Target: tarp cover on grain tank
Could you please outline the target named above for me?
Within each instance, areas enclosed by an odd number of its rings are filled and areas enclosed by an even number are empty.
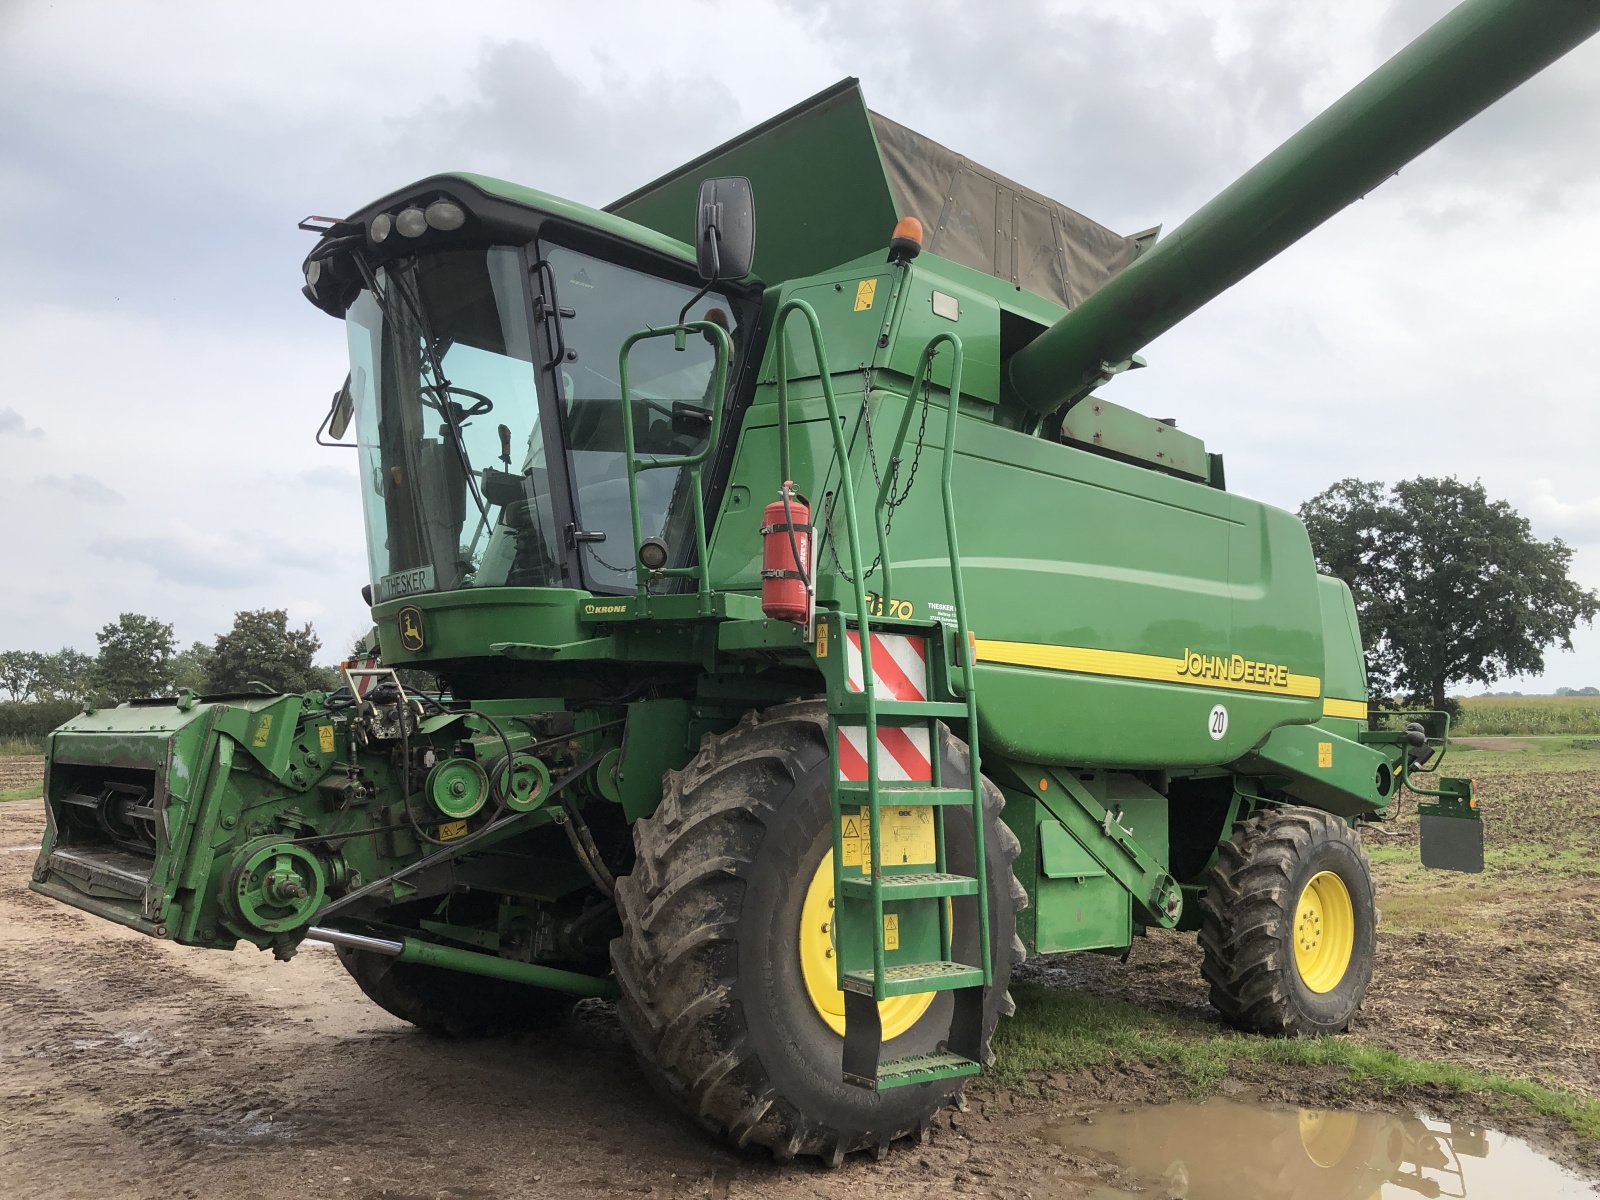
[[[810,275],[888,246],[889,232],[899,216],[916,216],[924,225],[926,251],[1008,281],[1060,305],[1072,308],[1135,258],[1156,232],[1123,236],[868,109],[856,80],[849,78],[607,207],[609,211],[687,242],[693,240],[696,196],[702,179],[741,174],[752,180],[757,212],[756,274],[769,283]]]

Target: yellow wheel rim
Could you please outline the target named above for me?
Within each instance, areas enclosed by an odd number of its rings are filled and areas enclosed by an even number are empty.
[[[797,943],[803,980],[809,997],[819,1016],[836,1033],[842,1036],[845,1029],[843,993],[837,986],[833,858],[831,847],[823,857],[809,884],[802,907]],[[930,992],[891,998],[878,1003],[884,1041],[889,1041],[906,1032],[926,1013],[936,994]]]
[[[1356,1113],[1300,1109],[1298,1122],[1302,1146],[1309,1159],[1318,1167],[1326,1169],[1338,1165],[1348,1154],[1357,1134],[1359,1123]]]
[[[1292,935],[1297,969],[1303,982],[1311,992],[1326,993],[1337,987],[1346,974],[1354,952],[1355,923],[1353,906],[1347,886],[1337,874],[1324,870],[1312,877],[1303,888],[1297,903]]]

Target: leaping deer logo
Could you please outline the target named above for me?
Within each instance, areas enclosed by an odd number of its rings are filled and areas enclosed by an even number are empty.
[[[399,612],[399,628],[402,645],[408,650],[415,651],[422,649],[424,642],[424,635],[420,613],[416,608],[408,607]]]

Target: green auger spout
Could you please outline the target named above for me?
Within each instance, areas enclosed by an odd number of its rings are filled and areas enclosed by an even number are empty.
[[[1018,404],[1043,415],[1075,404],[1125,366],[1140,349],[1392,175],[1447,134],[1600,30],[1600,4],[1592,0],[1469,0],[1457,7],[1199,210],[1163,240],[1010,359],[1008,382]]]

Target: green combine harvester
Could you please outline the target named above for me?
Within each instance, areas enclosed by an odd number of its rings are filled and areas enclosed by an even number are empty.
[[[1239,1028],[1292,1036],[1345,1030],[1371,981],[1376,919],[1372,879],[1351,823],[1380,819],[1405,786],[1422,794],[1425,863],[1480,868],[1484,843],[1469,780],[1416,778],[1442,753],[1419,724],[1372,728],[1355,609],[1343,583],[1318,575],[1305,530],[1293,516],[1226,491],[1222,459],[1197,437],[1097,395],[1144,346],[1600,27],[1596,0],[1469,0],[1166,237],[1121,235],[869,111],[849,80],[600,211],[470,173],[435,175],[339,220],[313,219],[304,295],[347,328],[351,376],[328,414],[333,438],[355,427],[380,660],[347,663],[348,687],[330,694],[159,697],[86,712],[52,734],[36,891],[164,940],[226,950],[244,941],[288,959],[308,937],[331,943],[360,988],[387,1011],[435,1033],[466,1036],[543,1027],[582,997],[613,997],[646,1075],[707,1129],[735,1144],[832,1161],[918,1133],[985,1063],[1014,965],[1027,953],[1124,952],[1146,928],[1198,930],[1213,1004]],[[408,688],[407,671],[437,675],[440,693]]]

